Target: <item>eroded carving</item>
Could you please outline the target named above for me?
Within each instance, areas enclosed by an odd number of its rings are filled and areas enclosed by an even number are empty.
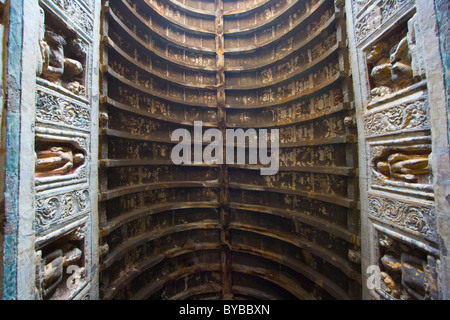
[[[84,31],[87,35],[92,35],[93,25],[92,19],[86,9],[78,1],[74,0],[49,0],[56,4],[59,8],[63,10],[66,15]]]
[[[437,299],[437,294],[438,290],[437,285],[436,258],[426,254],[415,248],[400,242],[384,234],[380,236],[380,267],[382,268],[381,277],[382,277],[381,288],[388,295],[395,299],[408,300],[416,299],[417,300],[424,300]]]
[[[84,244],[84,232],[78,229],[72,232],[61,239],[59,239],[36,252],[36,297],[39,299],[57,299],[67,299],[70,294],[77,290],[84,281],[85,275],[85,270],[83,258],[84,254],[83,250]]]
[[[421,53],[425,50],[418,40],[418,36],[420,35],[420,31],[418,25],[417,19],[417,15],[414,15],[408,22],[408,32],[407,36],[408,46],[411,56],[411,66],[413,74],[414,79],[425,79],[426,75],[425,74],[425,63]]]
[[[315,90],[321,86],[334,80],[339,73],[339,65],[336,60],[327,64],[320,69],[310,74],[285,84],[276,85],[271,87],[252,90],[245,93],[240,92],[227,94],[227,101],[243,106],[248,106],[260,104],[273,104],[290,99],[296,96],[300,96]]]
[[[408,203],[395,199],[385,198],[372,195],[368,199],[369,208],[368,206],[370,218],[378,219],[413,233],[419,234],[424,237],[432,241],[436,242],[436,232],[434,220],[435,216],[433,207],[429,205],[416,203]]]
[[[424,69],[422,60],[417,49],[415,16],[408,23],[408,29],[392,36],[388,40],[383,40],[373,45],[367,55],[367,61],[372,82],[371,87],[371,94],[373,99],[378,99],[410,86],[415,82],[424,78]]]
[[[372,168],[375,176],[378,180],[375,182],[383,184],[386,180],[401,181],[412,183],[430,183],[429,179],[431,172],[429,165],[429,159],[431,152],[430,148],[426,146],[394,147],[387,146],[385,147],[374,147],[372,150],[374,157],[372,161]]]
[[[36,165],[35,167],[36,177],[50,176],[57,175],[63,175],[72,173],[85,162],[85,157],[84,153],[79,151],[74,148],[69,147],[65,146],[55,146],[44,150],[40,150],[36,152]]]
[[[355,33],[357,42],[359,43],[363,41],[367,38],[376,30],[386,21],[393,15],[404,7],[408,3],[412,1],[408,0],[381,0],[374,6],[369,9],[366,14],[361,17],[356,25]],[[360,11],[370,0],[353,0],[353,8],[356,12]]]
[[[40,37],[39,41],[40,47],[40,52],[39,63],[37,67],[37,75],[57,85],[65,88],[78,95],[85,95],[85,88],[82,83],[84,83],[82,78],[84,73],[83,63],[76,59],[71,58],[65,55],[65,48],[68,44],[64,35],[53,30],[49,26],[45,24],[45,12],[41,9],[41,14],[40,29]],[[78,54],[84,56],[77,59],[85,58],[86,53],[81,40],[75,38],[71,43],[74,51]]]

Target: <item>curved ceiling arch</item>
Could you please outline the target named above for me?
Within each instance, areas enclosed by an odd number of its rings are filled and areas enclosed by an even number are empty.
[[[101,260],[102,298],[109,299],[125,297],[134,299],[247,298],[273,299],[292,298],[304,299],[327,298],[346,299],[357,297],[360,285],[359,262],[352,258],[359,249],[354,133],[344,125],[344,118],[353,113],[349,79],[346,73],[347,53],[342,41],[345,37],[345,19],[333,0],[200,0],[118,0],[105,3],[103,20],[101,124],[100,244],[104,249]],[[218,128],[222,133],[231,128],[279,129],[280,135],[280,171],[272,176],[258,176],[258,165],[214,164],[175,165],[170,157],[174,144],[169,135],[177,128],[186,128],[192,135],[194,121],[202,121],[205,128]]]

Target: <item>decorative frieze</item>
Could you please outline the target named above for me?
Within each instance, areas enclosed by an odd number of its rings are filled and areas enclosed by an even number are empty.
[[[361,12],[361,10],[372,0],[352,0],[352,5],[354,14],[357,15]]]
[[[430,130],[429,107],[425,96],[422,99],[398,105],[390,108],[375,112],[364,114],[364,129],[367,137],[398,133],[406,131]]]
[[[61,10],[70,20],[81,28],[81,30],[85,32],[88,36],[92,37],[93,27],[93,22],[92,15],[86,7],[86,6],[82,4],[80,0],[44,0],[51,3]],[[92,0],[86,0],[85,3],[91,3]]]
[[[433,204],[426,204],[411,202],[369,194],[368,203],[368,210],[370,218],[384,222],[397,227],[410,233],[416,234],[428,240],[436,243],[437,241],[435,218],[435,210]]]
[[[43,198],[38,198],[36,201],[36,212],[35,227],[38,232],[44,230],[53,224],[68,220],[81,214],[86,213],[90,210],[89,195],[89,190],[85,189],[86,190],[78,190],[49,197]]]
[[[363,240],[367,249],[363,254],[362,268],[379,267],[377,278],[381,282],[372,288],[362,286],[366,296],[389,300],[438,299],[437,272],[439,240],[436,217],[438,210],[435,206],[435,191],[432,162],[435,156],[431,136],[431,96],[427,89],[434,86],[434,79],[427,79],[425,59],[428,42],[421,29],[419,1],[407,0],[352,0],[345,2],[353,7],[346,10],[353,18],[349,39],[356,51],[352,63],[353,69],[355,94],[363,98],[356,102],[356,108],[362,111],[357,117],[359,121],[360,163],[365,165],[360,169],[363,216],[361,233],[369,235]]]
[[[36,93],[36,120],[43,123],[67,126],[83,130],[89,130],[91,125],[91,114],[89,109],[86,105],[56,96],[43,91],[38,90]]]
[[[5,251],[8,257],[4,264],[9,277],[1,275],[6,299],[70,300],[89,295],[93,300],[98,297],[97,281],[98,265],[97,251],[98,229],[96,206],[97,194],[98,112],[99,42],[100,12],[103,1],[93,0],[51,0],[0,1],[5,20],[1,23],[5,31],[4,48],[4,63],[10,67],[3,74],[9,78],[2,83],[8,90],[8,120],[4,128],[6,145],[11,154],[5,163],[6,172],[11,169],[12,181],[4,194],[10,196],[11,205],[5,210],[10,216]]]
[[[306,75],[293,81],[265,88],[261,88],[254,90],[249,90],[244,94],[240,91],[230,91],[227,95],[227,103],[229,103],[231,107],[243,107],[266,106],[275,105],[286,101],[290,101],[300,97],[307,96],[337,80],[340,75],[340,68],[337,61],[332,61],[315,72]]]
[[[407,5],[413,2],[410,0],[381,0],[376,4],[370,7],[370,9],[366,10],[366,14],[363,15],[356,24],[355,29],[356,40],[358,44],[362,42],[378,29],[391,17]],[[354,0],[354,9],[358,10],[364,6],[369,1],[365,0]]]

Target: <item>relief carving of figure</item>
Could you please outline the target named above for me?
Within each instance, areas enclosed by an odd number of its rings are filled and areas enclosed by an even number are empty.
[[[367,62],[369,66],[370,74],[373,84],[371,92],[373,97],[382,97],[400,89],[402,89],[412,84],[414,80],[417,81],[423,78],[425,73],[424,68],[424,64],[420,55],[421,48],[416,39],[416,33],[415,16],[408,23],[408,29],[404,37],[398,37],[395,45],[388,44],[389,38],[384,42],[382,41],[372,47],[367,56]],[[396,38],[395,34],[390,38]]]
[[[60,283],[62,282],[65,275],[65,269],[70,266],[76,265],[82,256],[82,251],[75,247],[69,245],[61,249],[55,250],[42,258],[42,251],[37,252],[37,277],[36,281],[37,285],[37,293],[41,298],[45,298],[53,294]],[[78,267],[75,272],[77,273],[72,276],[72,280],[76,283],[72,283],[73,287],[77,286],[84,276],[85,268]]]
[[[273,79],[272,68],[267,68],[269,69],[266,69],[261,72],[262,82],[265,83],[271,82]]]
[[[83,67],[82,63],[74,59],[69,58],[64,56],[64,47],[67,43],[64,37],[46,28],[45,23],[45,13],[41,8],[40,15],[39,38],[40,54],[38,58],[37,75],[41,76],[45,79],[69,90],[76,94],[84,94],[85,89],[76,78],[77,76],[81,75],[83,71]],[[80,54],[86,54],[79,40],[75,39],[72,43],[75,45],[74,50]]]
[[[389,66],[391,73],[391,78],[393,82],[398,81],[406,79],[411,79],[413,75],[411,64],[411,57],[407,37],[404,37],[397,45],[392,48],[390,56],[390,66]]]
[[[390,83],[391,79],[390,61],[387,56],[387,47],[385,43],[379,43],[381,44],[374,45],[371,50],[367,57],[367,62],[374,66],[371,71],[370,75],[374,83],[375,88],[371,92],[372,95],[381,97],[387,94],[391,93],[390,88],[386,85]]]
[[[393,297],[397,299],[415,299],[420,300],[431,299],[435,299],[437,290],[436,283],[435,258],[429,256],[424,260],[415,256],[405,252],[399,253],[388,252],[381,258],[381,262],[386,272],[382,272],[381,275],[385,286],[384,290]]]
[[[409,182],[418,182],[418,175],[426,175],[430,173],[428,155],[414,155],[399,153],[395,153],[388,156],[386,160],[381,160],[376,162],[376,167],[378,171],[385,176],[391,178],[398,180]]]
[[[74,168],[78,167],[83,163],[85,158],[83,153],[75,151],[69,148],[65,147],[52,147],[46,150],[36,152],[36,167],[35,171],[37,177],[42,176],[59,175],[63,175],[72,172]]]
[[[64,38],[51,31],[47,30],[45,34],[44,40],[41,40],[41,51],[43,63],[42,75],[49,80],[58,84],[61,84],[61,77],[64,72],[64,51],[63,46],[67,44]]]

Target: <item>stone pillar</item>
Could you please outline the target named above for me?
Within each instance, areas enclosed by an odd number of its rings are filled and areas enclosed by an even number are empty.
[[[449,36],[449,21],[450,9],[448,1],[435,0],[433,7],[429,1],[416,0],[418,18],[423,38],[426,39],[426,50],[423,50],[423,58],[425,63],[428,82],[430,105],[430,118],[432,130],[432,150],[433,154],[431,163],[432,169],[436,211],[436,225],[440,248],[439,288],[441,299],[450,299],[450,262],[447,251],[450,246],[450,184],[449,175],[450,171],[449,130],[449,71],[449,58],[448,54]]]
[[[9,100],[6,105],[7,113],[6,172],[5,195],[9,202],[5,206],[6,225],[5,246],[5,278],[3,282],[5,299],[80,299],[97,297],[97,190],[98,110],[99,2],[91,0],[65,1],[42,0],[38,1],[10,1],[9,6],[9,34],[7,84]]]
[[[363,295],[366,299],[438,299],[446,297],[444,285],[446,271],[441,268],[445,263],[445,234],[448,238],[448,222],[445,226],[443,211],[448,213],[448,203],[444,203],[448,191],[444,176],[448,175],[448,132],[443,81],[443,76],[434,9],[428,1],[353,1],[347,0],[346,7],[351,61],[354,85],[359,144],[360,173]],[[409,272],[413,268],[416,272]]]

